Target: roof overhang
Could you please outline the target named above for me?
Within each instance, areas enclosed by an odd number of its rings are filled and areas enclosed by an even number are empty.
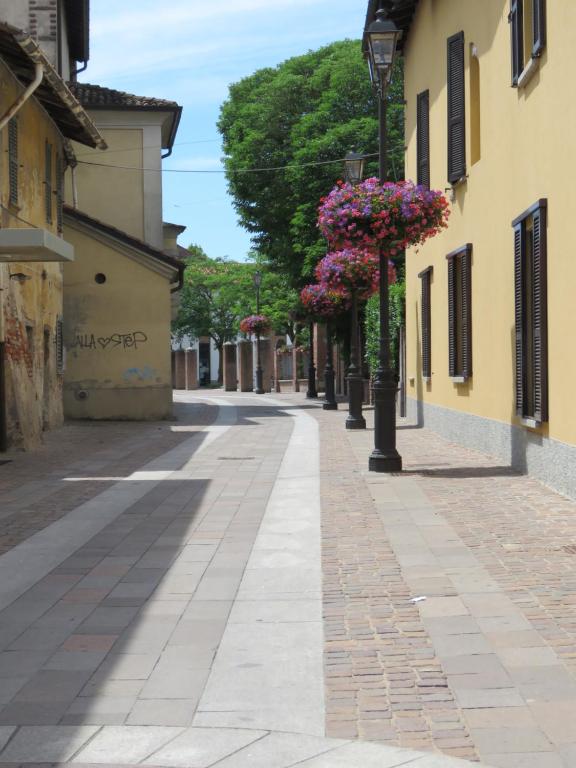
[[[44,72],[42,83],[34,93],[34,98],[41,104],[57,126],[63,136],[88,146],[106,149],[106,143],[93,122],[37,44],[30,35],[0,21],[0,57],[22,84],[26,87],[34,80],[36,64],[41,64]]]
[[[13,262],[69,262],[74,260],[74,246],[44,229],[36,228],[1,228],[0,233],[0,263]]]
[[[402,32],[402,36],[399,43],[399,51],[403,52],[404,47],[417,5],[420,0],[395,0],[394,4],[389,13],[390,18]],[[366,19],[363,36],[363,50],[366,56],[368,52],[367,31],[368,27],[376,18],[376,13],[379,7],[380,0],[369,0]]]
[[[172,150],[175,141],[181,118],[183,108],[179,106],[172,107],[167,105],[157,106],[108,105],[90,105],[85,108],[91,112],[116,112],[125,113],[129,112],[138,113],[155,113],[162,117],[162,149]]]

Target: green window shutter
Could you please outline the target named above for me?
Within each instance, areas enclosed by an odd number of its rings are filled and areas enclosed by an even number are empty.
[[[448,107],[448,181],[453,184],[466,176],[465,108],[464,32],[460,32],[447,39],[447,85]]]
[[[532,314],[534,347],[533,351],[534,411],[535,421],[544,422],[548,420],[548,365],[547,342],[547,260],[546,237],[546,208],[544,204],[533,215],[533,310]]]
[[[533,40],[532,57],[539,57],[546,45],[546,0],[533,0]]]
[[[515,285],[515,400],[516,414],[520,417],[524,416],[525,369],[524,352],[524,335],[523,331],[525,310],[524,293],[524,256],[525,248],[524,244],[525,234],[524,224],[520,222],[514,226],[514,263]]]
[[[456,300],[456,295],[455,266],[453,258],[448,258],[447,264],[448,270],[448,338],[449,360],[449,376],[454,377],[457,375],[456,368],[457,348],[456,333],[456,318],[455,314]]]
[[[51,225],[52,221],[52,212],[53,208],[52,195],[53,190],[52,181],[52,145],[46,140],[45,147],[45,208],[46,222]]]
[[[63,214],[64,192],[64,172],[65,172],[63,159],[58,153],[56,156],[56,197],[57,205],[56,210],[57,226],[57,230],[60,235],[63,231]]]
[[[427,90],[417,95],[417,183],[429,189],[430,187],[430,148],[429,125],[429,91]]]
[[[18,119],[12,118],[8,124],[8,145],[9,167],[9,200],[10,204],[17,206],[19,201],[19,169],[18,146]]]
[[[518,79],[524,67],[524,42],[523,19],[523,0],[511,0],[511,5],[508,19],[510,24],[511,36],[512,85],[513,87],[517,87]]]
[[[422,376],[426,378],[430,378],[432,373],[431,368],[431,281],[432,267],[429,267],[419,274],[421,281],[421,334],[422,356]]]
[[[462,368],[461,375],[466,379],[472,376],[472,302],[471,279],[472,246],[468,244],[462,254],[461,259],[461,277],[462,281],[461,292],[461,311],[460,324],[462,351]]]

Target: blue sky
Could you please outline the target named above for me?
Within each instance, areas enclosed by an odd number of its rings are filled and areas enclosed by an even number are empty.
[[[262,67],[275,65],[288,58],[337,40],[360,37],[366,10],[366,0],[236,0],[232,3],[220,3],[213,0],[128,0],[95,0],[91,4],[91,57],[88,70],[80,76],[81,80],[142,95],[173,99],[185,108],[172,157],[165,161],[164,168],[215,170],[221,168],[221,145],[216,126],[220,106],[227,96],[228,85]],[[242,260],[250,246],[250,237],[238,224],[223,174],[164,174],[164,220],[187,225],[187,230],[179,240],[185,246],[193,242],[202,246],[210,256],[226,256]],[[127,11],[126,5],[138,10]]]

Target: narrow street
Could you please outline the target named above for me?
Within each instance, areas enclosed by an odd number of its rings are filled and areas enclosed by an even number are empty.
[[[473,763],[500,768],[569,768],[576,763],[576,736],[572,717],[576,703],[576,505],[487,457],[447,443],[426,430],[400,424],[399,443],[406,471],[400,476],[369,475],[366,469],[373,430],[355,432],[344,430],[345,410],[326,412],[302,395],[255,396],[216,391],[177,394],[176,421],[148,424],[78,422],[51,434],[40,453],[13,454],[0,472],[0,764],[86,764],[248,768],[395,768],[455,768]]]

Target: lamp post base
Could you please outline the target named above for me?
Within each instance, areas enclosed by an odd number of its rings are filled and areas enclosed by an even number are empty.
[[[375,449],[371,454],[369,458],[369,471],[381,473],[392,473],[401,472],[402,468],[402,457],[395,451],[388,453],[382,452]]]
[[[315,366],[310,366],[308,376],[308,387],[306,395],[306,398],[311,399],[317,399],[318,393],[316,387],[316,370]]]
[[[324,402],[322,406],[323,411],[324,410],[337,410],[338,406],[337,402]]]
[[[364,393],[364,385],[362,375],[354,373],[348,375],[349,405],[349,415],[346,420],[346,429],[366,429],[366,421],[362,414],[362,408]]]
[[[265,394],[265,391],[263,387],[263,368],[258,368],[256,372],[256,386],[255,391],[254,389],[255,394]]]

